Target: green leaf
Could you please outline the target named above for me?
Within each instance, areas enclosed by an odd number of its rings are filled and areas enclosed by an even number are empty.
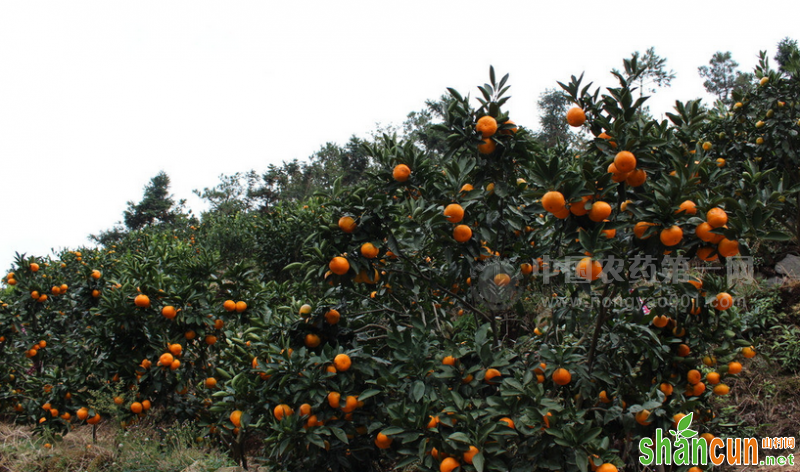
[[[481,451],[473,457],[473,464],[472,464],[476,469],[479,472],[483,472],[484,469],[485,459]]]
[[[449,438],[447,439],[454,441],[466,444],[470,444],[470,439],[465,433],[461,432],[456,432],[447,437]]]
[[[785,233],[776,231],[771,231],[766,234],[761,238],[765,240],[778,241],[791,241],[791,236]]]
[[[349,440],[347,437],[346,433],[340,428],[334,427],[330,427],[331,432],[335,435],[338,439],[346,444],[349,444]]]
[[[425,393],[425,384],[420,379],[414,382],[412,389],[412,397],[417,403],[421,400]]]
[[[691,412],[680,420],[678,423],[677,427],[677,431],[681,431],[686,430],[690,427],[692,422],[693,412]]]
[[[403,432],[404,431],[402,428],[394,426],[389,426],[391,427],[386,428],[380,432],[387,436],[395,435]]]
[[[376,395],[380,393],[380,391],[376,389],[372,389],[364,391],[360,395],[359,393],[358,399],[359,401],[363,401]]]

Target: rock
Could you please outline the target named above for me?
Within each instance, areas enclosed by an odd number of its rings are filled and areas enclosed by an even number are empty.
[[[785,281],[785,277],[779,277],[775,276],[777,277],[770,277],[765,280],[766,285],[777,286],[783,285]]]
[[[791,254],[785,256],[785,258],[777,263],[775,267],[776,272],[787,277],[792,281],[800,281],[800,257]]]

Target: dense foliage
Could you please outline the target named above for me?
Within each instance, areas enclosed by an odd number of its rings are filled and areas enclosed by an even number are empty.
[[[575,77],[561,85],[572,106],[565,119],[587,135],[581,147],[545,146],[522,124],[509,120],[507,75],[479,87],[478,107],[454,89],[435,108],[441,124],[422,116],[420,128],[405,140],[388,135],[360,144],[335,159],[368,163],[366,173],[341,175],[313,196],[289,183],[321,177],[319,173],[269,174],[297,194],[278,203],[254,175],[223,178],[219,187],[202,192],[214,207],[198,221],[152,200],[129,209],[146,217],[102,240],[106,245],[40,257],[19,255],[6,283],[0,315],[0,406],[18,422],[32,424],[44,435],[65,434],[76,421],[117,420],[125,427],[153,411],[167,419],[192,420],[241,461],[249,437],[264,440],[263,454],[274,470],[391,470],[414,464],[418,470],[584,470],[636,462],[635,440],[692,412],[703,434],[715,433],[714,398],[729,393],[724,379],[741,372],[743,359],[754,356],[729,269],[758,241],[789,239],[774,227],[784,222],[797,237],[797,122],[800,104],[797,69],[770,70],[763,59],[755,79],[730,106],[707,111],[698,101],[679,103],[667,121],[651,120],[642,109],[646,99],[637,88],[649,69],[635,56],[613,75],[618,85],[602,90]],[[166,198],[166,181],[152,183]]]

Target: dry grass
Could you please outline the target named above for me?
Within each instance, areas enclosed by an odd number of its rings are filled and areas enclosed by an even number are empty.
[[[98,426],[97,442],[93,443],[91,426],[78,426],[60,441],[34,436],[29,428],[7,423],[0,423],[0,472],[154,472],[215,471],[224,466],[233,466],[232,462],[219,451],[207,446],[195,446],[176,438],[182,434],[181,427],[161,429],[148,424],[125,432],[108,422]],[[165,432],[169,440],[159,439]],[[52,448],[45,447],[49,440]]]

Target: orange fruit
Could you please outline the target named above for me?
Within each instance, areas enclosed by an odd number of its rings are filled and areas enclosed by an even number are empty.
[[[173,354],[169,353],[165,353],[160,356],[159,361],[160,365],[167,367],[171,365],[174,360]]]
[[[549,191],[541,198],[541,203],[546,211],[552,213],[563,210],[565,208],[566,202],[564,197],[562,193],[557,191]]]
[[[627,175],[625,180],[627,184],[632,187],[638,187],[644,184],[647,179],[647,175],[645,171],[641,169],[635,169]]]
[[[661,391],[666,395],[664,396],[669,396],[673,394],[674,388],[670,383],[664,382],[660,384],[659,389]]]
[[[654,317],[652,322],[655,327],[660,328],[664,328],[668,323],[669,319],[670,318],[664,315],[659,315],[661,316],[656,316]]]
[[[171,370],[175,371],[176,370],[180,367],[181,363],[180,360],[176,359],[170,364],[172,365],[169,366]]]
[[[231,312],[235,311],[236,307],[236,302],[232,300],[227,300],[223,303],[223,307],[226,311]]]
[[[660,234],[660,239],[663,245],[670,247],[677,245],[682,239],[683,235],[683,231],[678,225],[674,225],[663,229]]]
[[[398,164],[393,170],[393,177],[396,181],[401,182],[406,182],[409,178],[411,171],[407,165],[403,164]]]
[[[475,189],[474,188],[472,185],[467,183],[462,186],[460,190],[461,193],[468,192],[469,192]]]
[[[443,358],[442,363],[443,365],[454,366],[456,363],[456,358],[452,356],[447,356]]]
[[[224,325],[224,321],[220,319],[216,319],[214,322],[214,327],[216,330],[220,330],[223,329]]]
[[[515,428],[515,424],[513,420],[510,418],[506,417],[499,419],[499,422],[504,423],[510,428],[513,429]]]
[[[484,377],[485,382],[489,384],[496,384],[499,382],[493,380],[497,378],[502,376],[501,372],[497,369],[493,368],[489,368],[489,370],[488,368]]]
[[[177,312],[174,306],[165,306],[164,308],[163,306],[161,313],[165,318],[170,319],[174,319],[176,316]]]
[[[738,362],[734,361],[733,361],[728,364],[728,373],[734,375],[739,374],[742,370],[742,364]]]
[[[195,331],[191,330],[187,330],[184,335],[187,340],[191,340],[195,338],[196,336],[196,335]]]
[[[275,418],[280,421],[284,418],[292,415],[293,413],[292,409],[288,405],[284,404],[279,404],[274,408],[273,413]]]
[[[514,126],[501,131],[500,134],[507,135],[516,134],[518,130],[518,126]],[[506,126],[511,125],[515,125],[515,122],[511,120],[508,120],[502,124]]]
[[[334,325],[338,323],[340,319],[340,314],[337,310],[333,309],[332,309],[325,313],[325,319],[328,324]]]
[[[579,261],[576,267],[576,276],[585,280],[594,281],[598,279],[602,272],[602,266],[600,262],[593,260],[589,257],[585,257]]]
[[[148,411],[151,407],[151,403],[149,400],[145,400],[141,402],[144,411]]]
[[[729,393],[730,389],[727,385],[723,384],[720,383],[714,387],[713,392],[714,394],[722,396],[726,395]]]
[[[613,399],[609,398],[608,393],[604,390],[600,392],[599,396],[599,400],[603,403],[611,403]]]
[[[720,311],[724,311],[730,308],[733,304],[733,297],[726,292],[721,292],[716,295],[715,299],[712,303],[715,309]]]
[[[604,132],[601,132],[597,137],[601,139],[610,140],[612,139],[612,137]],[[616,142],[612,141],[607,142],[612,148],[616,148],[617,147]]]
[[[130,411],[135,414],[141,413],[143,409],[143,407],[141,403],[137,402],[133,402],[130,407]]]
[[[495,134],[498,128],[498,125],[496,119],[492,117],[487,115],[482,117],[478,119],[476,126],[476,130],[481,133],[483,138],[487,138]]]
[[[634,225],[634,235],[639,239],[648,239],[651,235],[644,237],[645,233],[649,227],[656,225],[654,223],[646,222],[639,222]]]
[[[717,247],[718,254],[724,257],[733,257],[739,254],[739,245],[738,241],[728,239],[724,237],[719,243]]]
[[[100,414],[97,414],[87,420],[87,423],[93,425],[94,425],[98,424],[101,420],[102,419]]]
[[[40,267],[37,263],[31,263],[29,267],[32,272],[38,272],[38,271]]]
[[[699,224],[696,228],[695,233],[697,237],[703,241],[708,242],[715,244],[719,243],[725,236],[718,234],[710,232],[714,229],[708,222],[704,222]]]
[[[121,405],[124,403],[124,399],[122,397],[118,396],[117,395],[114,399],[114,403],[117,405]]]
[[[299,408],[299,412],[301,416],[307,416],[311,414],[312,408],[310,404],[306,403],[303,403]]]
[[[592,198],[589,196],[583,196],[580,201],[574,202],[569,205],[569,209],[571,213],[577,216],[581,216],[585,215],[590,211],[585,208],[585,204]]]
[[[691,350],[688,345],[684,344],[680,344],[678,347],[677,351],[677,355],[680,357],[687,357],[691,352]]]
[[[564,208],[552,213],[556,218],[561,219],[565,219],[570,216],[570,212],[569,208],[564,207],[566,208]]]
[[[718,255],[715,253],[713,248],[709,247],[700,247],[697,252],[697,257],[704,261],[708,261],[709,262],[718,260]]]
[[[720,378],[721,378],[720,374],[716,372],[711,372],[706,375],[706,379],[708,383],[712,385],[716,385],[720,382]]]
[[[478,448],[474,446],[470,446],[468,451],[463,453],[462,457],[464,461],[468,464],[472,464],[474,456],[480,452]]]
[[[648,421],[650,414],[649,410],[640,410],[635,416],[635,421],[641,425],[646,426],[650,425],[651,423],[652,422]]]
[[[329,269],[335,274],[339,275],[343,275],[349,271],[350,267],[349,261],[346,258],[339,256],[333,258],[329,264]]]
[[[689,200],[685,200],[685,201],[681,203],[678,210],[676,210],[676,213],[680,214],[693,215],[697,213],[696,205],[693,201]]]
[[[140,294],[135,297],[134,302],[136,307],[143,308],[149,308],[150,306],[150,300],[148,296],[146,295]]]
[[[365,258],[372,259],[376,258],[378,256],[379,252],[378,248],[371,243],[367,242],[361,245],[360,252]]]
[[[338,226],[343,232],[347,233],[351,233],[356,230],[357,225],[355,221],[352,217],[348,216],[342,216],[338,221]]]
[[[692,385],[696,384],[700,381],[702,377],[700,372],[695,369],[691,369],[687,374],[687,381]]]
[[[315,348],[319,346],[321,342],[321,341],[318,335],[314,334],[307,334],[305,337],[305,343],[306,347],[311,348]]]
[[[713,208],[707,212],[706,217],[708,224],[713,228],[718,228],[724,226],[726,223],[727,225],[728,217],[726,213],[723,209],[716,207],[718,208]]]
[[[455,459],[451,457],[446,457],[441,463],[439,468],[440,472],[451,472],[456,468],[460,467],[460,463]]]
[[[352,362],[350,357],[346,354],[338,354],[334,359],[334,364],[338,372],[344,372],[350,369]]]
[[[374,442],[376,446],[380,449],[388,449],[391,445],[393,439],[382,433],[378,433],[376,437]]]
[[[748,358],[752,358],[756,356],[756,352],[752,346],[748,347],[745,347],[741,350],[743,357]]]
[[[455,227],[453,231],[453,237],[457,242],[462,243],[466,242],[470,240],[472,236],[472,231],[470,227],[462,224]]]
[[[615,156],[614,160],[614,164],[620,173],[624,173],[631,172],[636,168],[637,162],[635,156],[631,152],[627,151],[621,151]]]
[[[494,141],[490,138],[484,138],[482,143],[477,146],[479,152],[486,155],[491,154],[495,151],[496,145]]]
[[[211,389],[215,388],[217,384],[217,380],[213,377],[210,377],[205,380],[205,387],[209,389]]]
[[[611,206],[607,202],[599,201],[594,203],[589,211],[588,215],[591,220],[598,223],[603,221],[607,219],[611,214],[612,210]]]
[[[206,335],[204,339],[204,342],[208,345],[214,345],[217,341],[217,337],[213,335]]]
[[[100,279],[102,275],[100,271],[98,270],[93,270],[91,273],[91,278],[92,278],[96,280]]]
[[[341,395],[337,392],[329,392],[327,399],[328,403],[331,408],[338,409],[340,405],[340,401]]]
[[[533,271],[533,265],[529,263],[522,263],[520,266],[520,270],[523,275],[530,275]]]
[[[172,344],[168,346],[169,351],[174,355],[172,356],[178,357],[181,355],[182,351],[182,347],[181,345],[176,343],[177,344]]]
[[[247,306],[246,302],[242,301],[237,301],[236,304],[236,308],[235,310],[237,313],[241,313],[247,310]]]
[[[504,273],[499,273],[494,276],[493,281],[497,286],[506,286],[510,284],[511,280],[509,275]]]
[[[584,111],[579,107],[574,107],[567,111],[566,119],[569,125],[573,127],[579,127],[583,125],[586,120],[586,116]]]
[[[350,413],[355,410],[358,406],[358,400],[357,396],[356,396],[351,395],[346,397],[345,407],[342,407],[342,411],[346,413]]]
[[[618,472],[618,471],[617,467],[610,463],[605,463],[600,466],[599,466],[595,472]]]
[[[557,384],[563,386],[569,384],[571,380],[571,376],[570,372],[566,369],[562,368],[558,368],[553,372],[552,377],[553,381]]]
[[[241,427],[241,423],[242,411],[238,410],[234,410],[230,415],[229,418],[231,422],[234,426],[238,428]]]
[[[77,411],[76,416],[77,416],[79,420],[86,420],[88,417],[88,409],[84,407],[82,407]]]
[[[454,223],[458,223],[462,221],[464,216],[464,210],[462,206],[458,204],[455,203],[447,205],[444,211],[444,214],[447,218],[449,222]]]

